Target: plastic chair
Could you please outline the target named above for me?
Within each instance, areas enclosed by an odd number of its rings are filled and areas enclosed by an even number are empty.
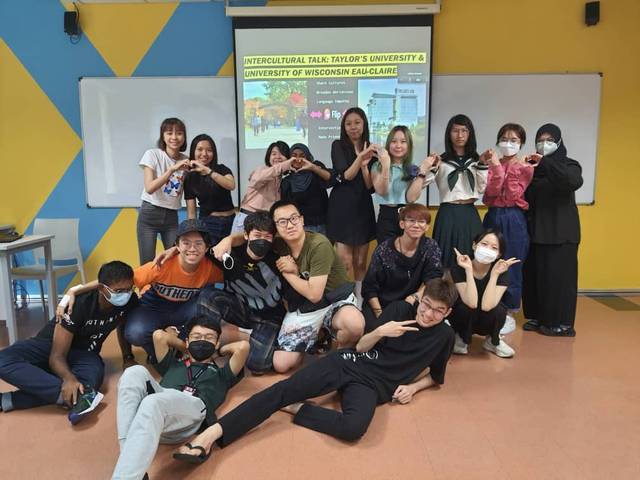
[[[54,237],[51,242],[54,278],[67,275],[79,271],[83,283],[86,283],[83,261],[79,241],[79,218],[59,219],[45,219],[35,218],[33,230],[33,235],[53,234]],[[43,282],[46,278],[46,271],[44,255],[44,249],[40,248],[34,250],[35,264],[17,267],[12,267],[12,280],[39,280],[40,294],[43,308],[45,308]],[[68,262],[63,265],[56,265],[55,262]],[[57,298],[48,300],[57,302]],[[76,263],[69,264],[72,259]]]

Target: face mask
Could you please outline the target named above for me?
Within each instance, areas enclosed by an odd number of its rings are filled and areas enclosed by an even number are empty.
[[[488,264],[492,263],[497,259],[498,253],[494,250],[487,247],[482,246],[478,246],[475,251],[474,256],[475,260],[476,260],[480,263],[484,264]]]
[[[536,151],[540,154],[544,156],[549,155],[553,153],[558,149],[559,143],[557,143],[545,140],[546,141],[536,142]]]
[[[516,154],[520,149],[520,143],[505,142],[501,142],[497,144],[502,155],[506,157],[510,157]]]
[[[109,290],[110,297],[104,296],[106,300],[114,306],[119,307],[126,305],[130,299],[132,295],[133,291],[123,292],[113,292]]]
[[[261,258],[265,256],[271,249],[272,242],[265,239],[257,239],[255,240],[251,240],[247,243],[250,249],[256,256]]]
[[[188,349],[189,352],[195,361],[199,362],[211,357],[216,351],[216,347],[213,343],[206,340],[196,340],[198,341],[189,342]]]

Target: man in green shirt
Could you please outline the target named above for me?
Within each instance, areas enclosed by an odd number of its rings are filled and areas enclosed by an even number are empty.
[[[279,236],[274,241],[273,248],[280,256],[275,265],[292,288],[285,294],[288,309],[278,336],[278,346],[273,355],[273,369],[279,373],[284,373],[299,365],[305,353],[313,349],[318,339],[319,333],[323,329],[335,339],[337,348],[353,347],[364,332],[364,318],[357,305],[357,299],[353,293],[354,285],[348,278],[343,264],[330,242],[324,235],[304,230],[304,217],[294,202],[281,200],[274,203],[270,211]],[[244,244],[245,238],[240,234],[232,234],[219,242],[213,249],[214,256],[220,260],[235,247]]]
[[[249,342],[241,341],[225,345],[220,350],[220,355],[231,354],[230,358],[222,368],[213,361],[219,342],[220,330],[219,323],[207,317],[202,316],[196,318],[190,326],[186,344],[177,337],[177,330],[156,330],[153,335],[154,348],[159,362],[155,367],[163,377],[159,384],[144,366],[136,365],[125,370],[118,385],[117,424],[120,453],[112,478],[117,479],[142,478],[153,460],[159,443],[180,443],[199,431],[201,427],[214,424],[216,420],[215,409],[224,401],[227,390],[240,380],[249,351]]]
[[[364,318],[357,305],[357,299],[353,292],[354,284],[348,280],[345,268],[330,242],[323,234],[304,231],[304,219],[297,206],[292,202],[282,200],[274,203],[270,211],[282,243],[274,248],[282,255],[276,265],[292,289],[288,302],[288,312],[284,318],[278,338],[278,350],[274,352],[273,365],[277,372],[283,373],[297,366],[302,360],[304,353],[312,349],[322,328],[326,329],[336,341],[338,348],[354,347],[364,331]]]

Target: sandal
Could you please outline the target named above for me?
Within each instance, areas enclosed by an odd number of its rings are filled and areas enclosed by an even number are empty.
[[[173,454],[173,458],[177,460],[186,462],[192,464],[200,464],[206,461],[210,456],[212,452],[213,446],[207,453],[204,448],[200,446],[195,446],[190,443],[186,443],[185,446],[192,450],[200,450],[201,454],[195,455],[177,452]]]

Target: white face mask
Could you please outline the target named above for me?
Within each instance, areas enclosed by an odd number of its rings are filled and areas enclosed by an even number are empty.
[[[545,156],[549,155],[553,153],[558,149],[559,143],[552,142],[547,140],[539,142],[536,143],[536,151],[541,155]]]
[[[476,247],[474,254],[474,258],[480,263],[485,264],[491,264],[497,259],[498,253],[494,250],[481,245]]]
[[[501,153],[505,157],[509,157],[513,156],[519,152],[521,144],[513,142],[499,142],[498,147]]]

